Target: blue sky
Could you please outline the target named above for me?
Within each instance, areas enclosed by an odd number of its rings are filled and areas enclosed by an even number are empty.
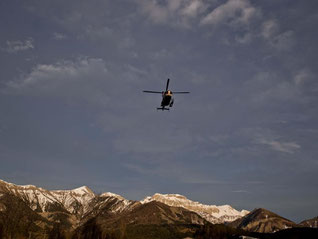
[[[46,0],[14,1],[4,0],[0,5],[0,179],[19,184],[32,184],[50,189],[66,189],[86,185],[96,192],[112,191],[130,199],[138,200],[155,193],[178,193],[206,204],[229,204],[238,209],[266,208],[297,222],[317,215],[318,127],[318,85],[317,81],[318,35],[316,29],[318,18],[316,1],[269,0],[265,1],[235,0],[178,0],[162,1],[132,0],[52,1]],[[174,107],[168,112],[157,112],[155,108],[160,105],[160,95],[143,94],[142,90],[164,90],[167,78],[171,79],[170,90],[191,91],[191,95],[176,95]]]

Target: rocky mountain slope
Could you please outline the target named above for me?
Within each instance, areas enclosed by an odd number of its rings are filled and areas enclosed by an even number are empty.
[[[314,217],[314,218],[302,221],[300,224],[301,226],[314,228],[318,228],[318,217]]]
[[[53,229],[53,224],[47,219],[43,217],[36,212],[31,209],[24,201],[18,198],[13,195],[7,194],[2,194],[0,200],[0,238],[30,238],[40,236],[46,233],[48,228]]]
[[[219,206],[213,205],[205,205],[198,202],[191,201],[184,196],[177,194],[162,194],[156,193],[151,197],[147,197],[140,203],[147,203],[153,201],[157,201],[165,204],[171,206],[178,207],[182,207],[197,213],[208,221],[212,223],[219,223],[230,222],[242,217],[250,212],[246,210],[238,211],[228,205]]]
[[[20,186],[0,180],[0,193],[4,194],[8,193],[17,197],[21,199],[28,204],[31,209],[38,212],[64,211],[81,216],[87,212],[89,203],[95,196],[95,195],[89,188],[85,186],[71,190],[54,190],[50,191],[42,188],[31,185]]]
[[[228,224],[229,225],[236,228],[243,229],[248,231],[266,233],[270,233],[285,229],[296,227],[296,224],[293,222],[276,214],[265,209],[260,208],[254,210],[245,216],[233,222]]]
[[[171,207],[159,202],[153,201],[145,204],[138,203],[133,207],[128,210],[123,211],[119,213],[116,213],[103,209],[101,213],[97,214],[95,217],[91,217],[90,220],[86,220],[75,232],[76,238],[84,238],[97,237],[100,235],[110,235],[114,233],[118,236],[126,231],[127,228],[132,228],[140,226],[146,226],[149,228],[158,228],[162,225],[171,225],[172,227],[175,225],[202,225],[207,222],[197,214],[180,207]],[[95,235],[90,234],[95,231]],[[184,226],[185,229],[188,226]]]
[[[129,201],[118,195],[111,193],[106,193],[98,195],[92,192],[89,188],[85,186],[71,190],[54,190],[50,191],[42,188],[31,185],[20,186],[0,180],[0,234],[10,235],[10,238],[17,238],[22,234],[28,238],[29,236],[29,227],[33,228],[41,237],[45,235],[49,237],[50,233],[57,234],[66,235],[70,234],[88,220],[103,212],[107,211],[108,213],[119,214],[129,208],[133,208],[135,204],[140,204],[139,202]],[[14,202],[15,207],[11,206]]]

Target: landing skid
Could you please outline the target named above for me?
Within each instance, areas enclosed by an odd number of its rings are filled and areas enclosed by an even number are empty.
[[[161,111],[167,110],[171,110],[169,108],[161,107],[156,109],[159,110],[163,110]]]

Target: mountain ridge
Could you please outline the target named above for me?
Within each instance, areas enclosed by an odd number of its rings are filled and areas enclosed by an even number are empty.
[[[97,196],[88,186],[82,186],[74,189],[66,190],[48,190],[32,185],[18,185],[1,180],[0,181],[0,185],[5,185],[8,190],[16,195],[20,194],[25,201],[29,201],[30,206],[34,210],[45,212],[48,211],[51,204],[55,204],[55,206],[64,206],[67,211],[71,213],[79,214],[82,216],[89,212],[89,202]],[[157,201],[172,206],[182,207],[197,213],[211,223],[221,223],[233,221],[247,214],[250,211],[244,210],[238,211],[229,205],[223,205],[219,206],[213,205],[205,205],[191,200],[180,194],[164,194],[156,193],[152,196],[147,196],[139,202],[143,204],[152,201]],[[128,205],[130,200],[126,199],[120,195],[110,192],[106,192],[99,195],[99,197],[114,197]]]
[[[152,196],[149,196],[140,202],[145,203],[152,201],[158,201],[166,204],[170,206],[183,207],[189,210],[197,213],[208,221],[212,223],[223,223],[233,221],[244,216],[250,212],[246,210],[237,211],[229,205],[223,205],[219,206],[213,205],[206,205],[190,200],[184,196],[179,194],[163,194],[157,193]]]
[[[265,233],[269,233],[279,231],[285,229],[296,227],[297,227],[297,224],[270,211],[266,209],[262,208],[259,208],[255,209],[251,212],[243,217],[236,220],[228,224],[229,225],[236,228],[243,229],[248,231]]]
[[[306,227],[317,228],[318,228],[318,216],[316,217],[302,221],[300,224],[301,225]]]
[[[265,209],[256,209],[251,212],[245,211],[238,211],[229,205],[218,206],[214,205],[206,205],[190,200],[181,194],[163,194],[157,193],[140,201],[129,200],[117,194],[109,192],[98,194],[94,193],[89,187],[83,186],[68,190],[49,190],[31,185],[17,185],[0,180],[0,238],[42,238],[46,239],[55,238],[134,238],[181,238],[240,238],[240,235],[262,238],[289,238],[280,235],[289,235],[294,232],[299,234],[299,238],[305,234],[317,236],[318,228],[302,229],[298,225],[280,216]],[[279,234],[273,233],[277,230]],[[232,220],[235,216],[237,220]]]

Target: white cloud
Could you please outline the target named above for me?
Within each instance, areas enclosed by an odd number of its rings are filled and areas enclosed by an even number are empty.
[[[285,153],[289,153],[292,154],[296,151],[301,148],[301,146],[294,142],[280,142],[276,140],[264,140],[264,139],[260,141],[262,144],[269,145],[273,150]]]
[[[161,6],[155,1],[151,1],[141,0],[137,2],[140,4],[140,5],[144,14],[147,14],[150,19],[155,23],[163,23],[168,21],[169,13],[169,9],[166,7]]]
[[[205,10],[207,6],[206,4],[199,0],[193,0],[181,10],[182,14],[189,17],[195,17],[197,16]]]
[[[294,46],[295,42],[294,32],[290,30],[288,30],[286,31],[281,33],[272,39],[271,44],[273,47],[279,50],[284,51],[289,50]]]
[[[228,0],[226,3],[222,4],[214,9],[207,15],[201,20],[201,24],[207,25],[209,24],[214,25],[218,25],[222,23],[246,24],[248,24],[252,18],[258,14],[258,10],[254,7],[252,6],[248,0]]]
[[[249,128],[251,129],[247,129],[245,133],[247,133],[251,138],[253,142],[253,144],[260,145],[264,145],[269,146],[272,150],[284,153],[287,153],[292,154],[301,149],[301,144],[300,146],[297,142],[291,141],[286,141],[281,139],[284,138],[277,133],[279,132],[266,128]],[[291,136],[286,136],[289,137]]]
[[[53,34],[53,39],[58,40],[62,40],[66,38],[66,35],[61,33],[55,32]]]
[[[279,29],[279,27],[277,21],[273,19],[272,19],[265,21],[262,26],[261,34],[265,39],[269,39],[275,35],[276,35]]]
[[[307,82],[312,80],[313,78],[313,74],[310,70],[306,69],[303,69],[301,70],[294,75],[294,82],[297,86],[305,84]]]
[[[29,74],[23,76],[18,80],[9,81],[5,90],[6,93],[38,96],[47,97],[53,97],[65,100],[68,102],[92,103],[102,105],[108,102],[107,92],[109,92],[107,85],[110,75],[104,61],[98,58],[80,58],[73,61],[62,60],[54,64],[39,64],[34,67]]]
[[[38,64],[33,67],[29,73],[23,74],[18,78],[7,82],[1,91],[2,94],[21,95],[45,98],[51,98],[72,105],[76,105],[81,104],[100,107],[111,107],[114,109],[121,109],[124,104],[126,108],[136,107],[140,104],[132,104],[132,102],[137,102],[140,98],[140,91],[136,91],[137,86],[141,90],[140,84],[147,72],[131,64],[117,64],[106,62],[100,58],[80,57],[72,60],[60,60],[54,63],[48,64]],[[120,95],[124,96],[118,100]]]
[[[6,48],[2,49],[10,53],[16,53],[18,52],[27,50],[35,48],[34,47],[33,41],[34,42],[33,38],[29,38],[24,41],[19,40],[15,41],[6,41]]]
[[[306,68],[294,72],[293,77],[292,76],[293,83],[297,89],[302,92],[303,98],[307,99],[306,100],[314,102],[316,98],[318,90],[318,83],[316,80],[316,75],[310,69]]]
[[[170,0],[160,1],[152,0],[154,1],[142,0],[136,0],[137,4],[140,6],[141,12],[149,18],[153,23],[160,24],[168,24],[175,27],[188,27],[191,25],[191,21],[199,18],[201,14],[203,14],[207,9],[209,5],[208,2],[201,0]]]
[[[262,24],[260,35],[264,40],[268,42],[268,44],[277,50],[283,51],[291,49],[294,46],[295,42],[295,38],[294,33],[292,30],[280,31],[280,27],[278,21],[274,19],[269,19]]]

